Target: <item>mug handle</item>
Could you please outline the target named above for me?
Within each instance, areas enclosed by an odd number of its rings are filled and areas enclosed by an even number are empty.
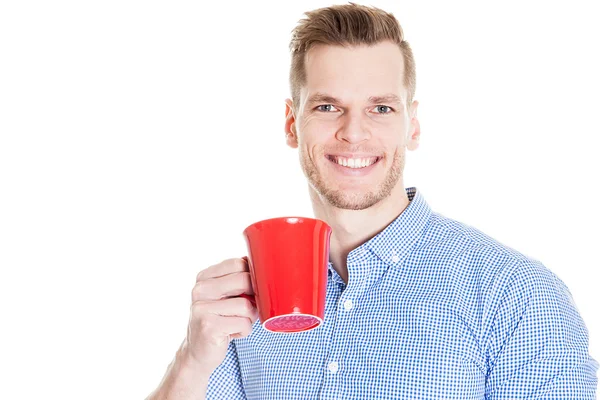
[[[241,297],[245,298],[251,302],[254,307],[256,307],[256,301],[254,296],[243,293],[238,296]],[[249,261],[247,256],[243,256],[242,258],[249,266]]]

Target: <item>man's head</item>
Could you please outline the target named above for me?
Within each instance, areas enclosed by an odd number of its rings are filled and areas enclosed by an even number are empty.
[[[286,100],[286,131],[288,145],[298,149],[302,167],[312,189],[325,201],[338,208],[359,210],[370,207],[389,196],[402,178],[406,146],[409,150],[417,149],[420,130],[416,114],[417,102],[413,100],[415,88],[415,68],[411,49],[403,37],[402,29],[393,15],[380,10],[350,3],[346,5],[328,7],[309,12],[294,30],[290,47],[292,54],[290,81],[292,100]]]

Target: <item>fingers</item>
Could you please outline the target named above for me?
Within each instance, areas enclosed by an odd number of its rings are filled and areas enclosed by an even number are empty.
[[[248,272],[238,272],[227,275],[211,279],[198,281],[192,291],[192,302],[217,300],[242,294],[254,294],[252,287],[250,275]]]
[[[253,323],[248,318],[242,317],[224,317],[212,315],[205,315],[200,319],[191,319],[189,326],[188,339],[192,348],[198,355],[196,359],[200,360],[215,359],[214,364],[218,365],[224,358],[228,342],[228,338],[239,338],[247,336],[252,332]]]
[[[216,301],[203,302],[203,301],[193,303],[191,307],[193,317],[199,317],[208,314],[223,316],[245,317],[253,323],[258,317],[258,312],[256,308],[248,299],[241,297],[235,297]]]
[[[202,369],[213,371],[223,360],[226,354],[229,341],[233,338],[240,338],[248,336],[252,331],[253,324],[258,318],[258,311],[249,298],[239,297],[243,294],[253,294],[251,279],[246,260],[239,258],[224,261],[200,272],[197,276],[196,284],[192,290],[192,301],[186,341],[186,348],[191,358],[202,361]]]
[[[217,300],[242,294],[253,294],[252,286],[250,276],[248,270],[247,260],[244,256],[243,258],[232,258],[210,267],[200,272],[197,276],[196,284],[192,291],[192,302]]]
[[[203,270],[198,273],[196,281],[204,280],[218,277],[223,276],[234,273],[249,271],[247,263],[244,256],[244,258],[235,258],[226,260],[218,264],[209,267]]]
[[[239,338],[248,336],[252,331],[252,325],[251,321],[247,318],[235,317],[230,317],[226,318],[223,318],[218,321],[220,332],[225,336],[229,336],[233,338]]]
[[[237,298],[210,303],[196,303],[192,305],[191,314],[191,318],[189,328],[192,333],[192,338],[201,338],[198,343],[206,342],[216,344],[222,344],[228,336],[232,338],[245,337],[251,333],[253,324],[258,317],[256,312],[250,309],[248,305],[240,305],[239,300],[246,301],[245,299]],[[234,314],[223,316],[215,313],[216,307],[222,305],[217,303],[228,302],[230,300],[236,300],[231,303],[228,310],[226,305],[220,312]],[[243,314],[249,316],[240,316],[237,314]]]

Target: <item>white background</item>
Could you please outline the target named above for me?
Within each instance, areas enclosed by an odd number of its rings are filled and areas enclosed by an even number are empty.
[[[143,398],[156,387],[186,332],[191,290],[198,270],[225,259],[246,254],[241,231],[253,221],[280,215],[313,215],[296,153],[284,141],[284,99],[288,97],[289,33],[305,11],[332,4],[324,1],[170,2],[120,0],[116,1],[5,1],[0,4],[0,224],[1,376],[3,398],[122,399]],[[374,3],[397,16],[414,51],[417,68],[417,94],[422,134],[420,149],[408,153],[404,186],[418,186],[434,211],[475,227],[544,264],[566,282],[589,328],[592,354],[600,358],[600,333],[598,276],[599,216],[598,172],[600,65],[597,55],[600,31],[592,1],[536,2],[394,1]]]

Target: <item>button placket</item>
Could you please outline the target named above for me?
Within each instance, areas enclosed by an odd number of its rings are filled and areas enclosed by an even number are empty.
[[[348,347],[351,336],[348,332],[352,326],[352,320],[357,299],[365,289],[366,266],[360,260],[350,257],[348,261],[348,270],[352,269],[353,274],[345,288],[342,292],[337,301],[336,320],[335,324],[332,328],[332,340],[330,349],[328,353],[328,358],[325,363],[325,384],[323,393],[332,396],[337,396],[344,391],[343,382],[349,367],[346,363],[346,354],[349,350]]]
[[[329,330],[328,335],[330,339],[327,344],[326,356],[324,360],[323,371],[323,378],[324,380],[320,395],[321,399],[332,399],[337,398],[340,388],[340,371],[343,366],[343,356],[340,352],[343,348],[343,334],[338,333],[343,330],[344,321],[341,319],[340,310],[340,303],[343,297],[343,290],[342,285],[335,280],[330,281],[333,296],[330,299],[328,318]]]
[[[343,378],[342,373],[346,367],[345,362],[345,350],[347,346],[348,335],[345,333],[349,327],[348,315],[348,311],[354,307],[352,300],[345,297],[350,293],[346,288],[339,297],[337,302],[336,319],[334,327],[333,325],[331,346],[325,364],[325,383],[321,394],[326,398],[337,398],[343,391]]]

